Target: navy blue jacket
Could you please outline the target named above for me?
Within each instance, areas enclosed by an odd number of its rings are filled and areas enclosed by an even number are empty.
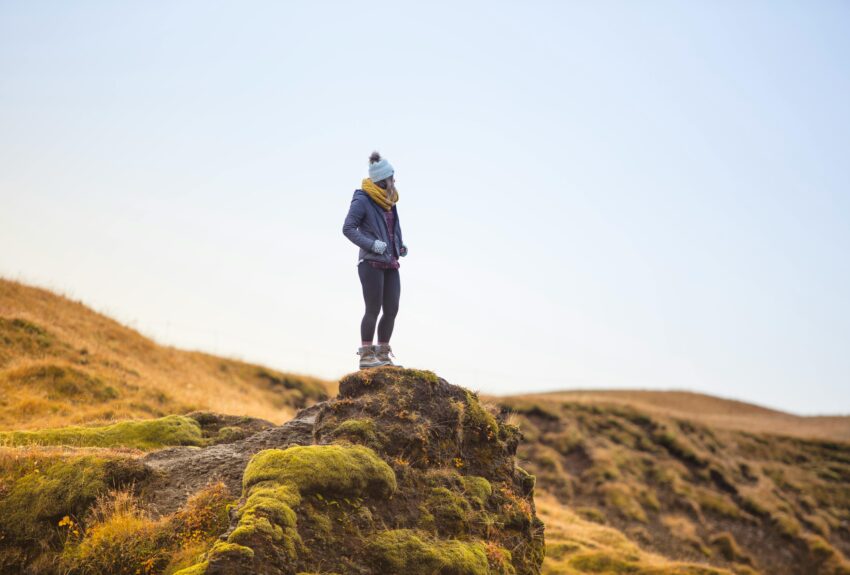
[[[358,189],[354,192],[350,207],[342,228],[343,234],[351,241],[360,248],[359,259],[379,261],[390,263],[391,259],[389,236],[383,209],[362,190]],[[392,208],[395,217],[394,244],[395,257],[400,258],[400,250],[403,243],[399,217],[397,208],[394,204]],[[372,251],[372,246],[377,238],[389,245],[383,254],[378,254]]]

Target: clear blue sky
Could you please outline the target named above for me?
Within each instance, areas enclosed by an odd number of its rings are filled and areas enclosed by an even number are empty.
[[[790,2],[490,2],[0,2],[0,274],[68,293],[166,343],[232,355],[286,369],[334,377],[355,369],[362,303],[355,265],[358,250],[341,235],[342,220],[375,148],[396,167],[400,216],[411,255],[402,262],[402,301],[393,342],[400,363],[434,370],[453,382],[496,394],[564,388],[690,389],[802,413],[850,413],[850,2]]]

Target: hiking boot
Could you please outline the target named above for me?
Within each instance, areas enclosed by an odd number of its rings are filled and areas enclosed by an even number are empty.
[[[378,360],[384,362],[383,365],[388,365],[398,367],[403,367],[393,363],[389,356],[395,357],[393,353],[389,344],[379,344],[374,346],[375,350],[375,354]]]
[[[376,356],[375,349],[376,346],[368,345],[370,346],[363,346],[359,348],[357,353],[360,357],[359,365],[360,369],[365,369],[387,365],[388,363],[381,360]]]

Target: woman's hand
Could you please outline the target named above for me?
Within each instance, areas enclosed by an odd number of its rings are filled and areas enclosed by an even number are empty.
[[[384,254],[386,249],[387,245],[386,243],[378,239],[373,242],[372,251],[378,254]]]
[[[401,257],[405,257],[408,253],[408,249],[406,245],[402,245],[400,251],[400,253]]]

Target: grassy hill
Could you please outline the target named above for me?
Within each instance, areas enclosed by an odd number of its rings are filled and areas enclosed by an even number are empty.
[[[679,394],[636,393],[641,400],[630,406],[623,392],[614,392],[617,401],[570,394],[548,394],[497,399],[500,410],[511,413],[527,439],[519,445],[518,462],[537,477],[538,508],[547,528],[547,573],[708,573],[714,571],[695,571],[693,565],[701,564],[741,574],[849,574],[850,545],[850,444],[837,440],[803,438],[708,425],[699,408],[688,414],[688,405],[725,405],[722,399],[689,396],[669,416],[660,405],[674,403]],[[748,412],[754,421],[742,426],[760,430],[774,425],[775,412],[735,402],[738,413]],[[688,562],[693,566],[685,568],[675,562]]]
[[[329,383],[313,377],[278,372],[267,368],[197,352],[190,352],[159,345],[135,331],[76,302],[42,289],[0,279],[0,429],[32,429],[128,418],[148,418],[197,410],[209,410],[234,415],[248,415],[280,423],[290,418],[298,408],[327,397]]]
[[[542,574],[719,575],[850,575],[850,417],[801,417],[737,401],[682,391],[573,391],[484,398],[483,407],[523,431],[516,458],[520,466],[537,477],[534,495],[538,517],[545,523],[546,551]],[[212,484],[176,511],[152,513],[139,486],[151,483],[150,457],[171,457],[170,446],[184,446],[187,456],[208,447],[215,463],[239,441],[250,441],[273,423],[288,421],[298,409],[337,393],[337,384],[218,357],[161,346],[81,304],[39,289],[0,279],[0,446],[0,504],[0,574],[20,572],[20,565],[28,565],[31,573],[55,573],[55,556],[71,540],[81,553],[89,543],[92,557],[146,556],[165,542],[173,547],[172,566],[162,569],[130,563],[76,573],[175,573],[180,565],[191,565],[228,525],[227,507],[235,503],[239,491]],[[350,419],[339,423],[368,445],[385,427],[366,428],[357,404],[345,399],[333,404]],[[475,505],[452,500],[431,528],[444,531],[443,520],[476,526]],[[402,424],[418,430],[410,439],[431,437],[422,431],[418,414],[402,410],[396,414]],[[458,459],[448,468],[431,470],[439,477],[466,464]],[[403,470],[410,458],[404,454],[390,462]],[[488,547],[488,558],[493,565],[503,551]],[[227,415],[188,412],[205,409]]]
[[[799,416],[735,400],[721,398],[699,393],[679,391],[625,390],[571,390],[546,393],[519,395],[513,398],[533,402],[553,403],[564,402],[594,404],[602,403],[630,406],[649,413],[688,419],[718,428],[759,433],[766,433],[832,440],[850,441],[850,416]]]

